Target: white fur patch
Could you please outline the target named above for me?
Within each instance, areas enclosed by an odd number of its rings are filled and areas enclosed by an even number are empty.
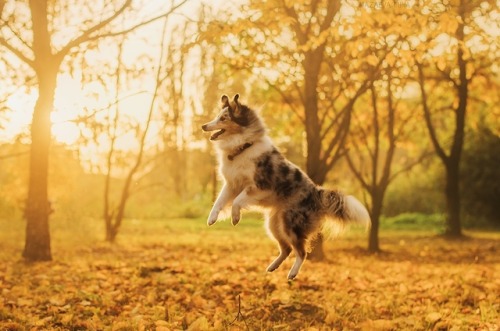
[[[369,214],[367,210],[361,202],[351,195],[347,195],[345,198],[345,204],[346,204],[350,220],[358,224],[363,225],[367,228],[369,228],[371,224],[371,220]]]

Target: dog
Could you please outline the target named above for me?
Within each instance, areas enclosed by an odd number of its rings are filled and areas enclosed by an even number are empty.
[[[208,217],[207,224],[210,226],[216,223],[220,212],[231,205],[231,219],[233,225],[237,225],[241,218],[241,209],[252,206],[262,207],[265,211],[268,234],[278,243],[280,252],[278,257],[268,266],[267,271],[271,272],[277,269],[293,250],[295,257],[295,261],[288,274],[288,279],[293,280],[298,274],[306,258],[310,243],[321,231],[326,221],[330,220],[338,224],[359,223],[368,227],[370,223],[369,212],[354,196],[345,195],[339,191],[326,189],[316,185],[301,169],[286,159],[276,148],[267,134],[267,130],[262,120],[254,110],[239,102],[239,94],[236,94],[231,102],[226,94],[221,97],[222,109],[215,119],[203,125],[201,130],[212,133],[209,139],[216,144],[221,175],[224,179],[224,184]]]

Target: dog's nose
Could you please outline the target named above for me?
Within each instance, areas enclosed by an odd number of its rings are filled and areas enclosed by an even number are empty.
[[[203,124],[205,125],[202,125],[202,129],[203,131],[207,131],[207,124]]]

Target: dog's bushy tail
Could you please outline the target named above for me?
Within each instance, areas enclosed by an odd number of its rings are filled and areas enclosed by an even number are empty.
[[[334,190],[325,190],[323,189],[321,193],[321,203],[328,217],[335,220],[343,225],[354,224],[364,225],[367,229],[370,227],[371,223],[370,217],[368,212],[361,202],[351,195],[345,195],[341,192]]]

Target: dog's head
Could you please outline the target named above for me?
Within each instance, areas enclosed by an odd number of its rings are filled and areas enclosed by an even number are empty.
[[[243,133],[245,129],[255,122],[256,116],[247,106],[243,105],[238,102],[239,94],[236,94],[230,103],[228,96],[224,95],[221,97],[222,109],[215,119],[203,125],[202,129],[207,132],[212,131],[216,131],[210,136],[210,140],[214,141],[219,140],[223,140],[232,136]]]

